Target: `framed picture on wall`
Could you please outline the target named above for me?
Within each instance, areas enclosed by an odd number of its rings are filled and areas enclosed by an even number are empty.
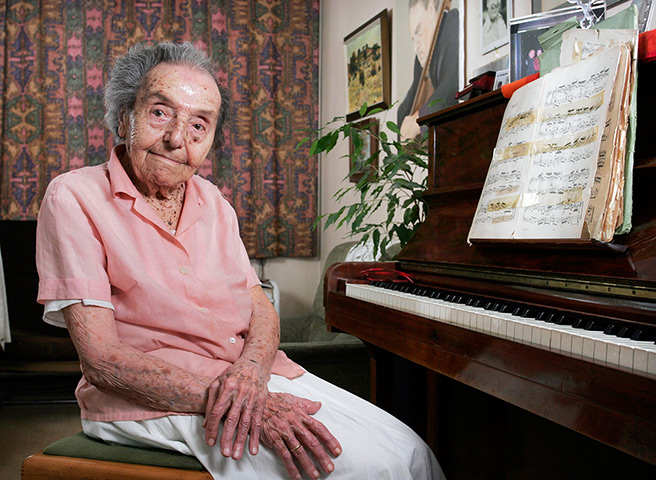
[[[367,170],[373,171],[378,165],[378,157],[372,159],[371,163],[365,166],[365,162],[372,157],[378,148],[379,121],[375,118],[370,118],[351,125],[356,128],[349,136],[349,144],[350,174],[349,179],[351,183],[358,183]]]
[[[360,110],[365,103],[368,107],[367,112],[376,107],[387,108],[390,104],[391,91],[390,78],[390,36],[387,9],[383,11],[344,38],[344,45],[347,77],[346,81],[347,93],[347,121],[353,121],[367,114],[361,115]]]
[[[510,82],[514,81],[535,73],[539,71],[539,56],[542,52],[543,48],[539,41],[539,36],[554,26],[574,17],[580,21],[583,17],[583,11],[577,6],[563,8],[517,18],[511,18],[510,23]],[[600,19],[604,18],[605,10],[603,2],[595,2],[592,12]]]
[[[480,0],[481,12],[481,54],[487,53],[509,43],[508,19],[512,17],[512,0]]]
[[[407,0],[396,0],[394,10],[395,46],[395,65],[398,107],[396,120],[403,138],[414,138],[421,133],[417,122],[418,118],[457,104],[455,96],[465,85],[465,20],[464,0],[432,0],[427,2]]]

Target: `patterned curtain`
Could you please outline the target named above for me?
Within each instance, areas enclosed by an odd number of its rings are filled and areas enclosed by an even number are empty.
[[[319,0],[127,0],[6,0],[0,11],[0,218],[10,220],[35,219],[48,182],[60,173],[87,165],[104,163],[113,144],[111,136],[103,126],[102,90],[114,57],[125,52],[131,44],[153,41],[190,41],[207,50],[222,68],[222,80],[234,97],[227,146],[201,167],[198,174],[216,183],[233,203],[239,217],[243,239],[251,257],[314,256],[316,252],[316,234],[311,228],[317,209],[317,159],[309,156],[309,144],[296,148],[299,140],[307,136],[307,129],[317,127]]]

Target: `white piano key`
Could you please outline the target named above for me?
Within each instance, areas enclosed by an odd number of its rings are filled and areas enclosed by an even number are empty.
[[[607,344],[606,364],[613,367],[618,368],[619,364],[620,346],[616,343],[612,343],[612,341]]]
[[[528,345],[532,344],[534,326],[529,323],[531,322],[524,322],[523,341],[523,343],[528,344]]]
[[[639,347],[634,349],[633,366],[633,372],[647,373],[648,369],[648,351],[645,349]]]
[[[581,354],[582,358],[592,361],[594,358],[594,342],[591,338],[581,337],[582,341],[582,345]]]
[[[515,340],[515,327],[518,325],[513,321],[508,321],[506,325],[506,338],[510,340]]]
[[[491,318],[488,316],[483,316],[482,329],[483,332],[486,333],[490,333],[491,331]]]
[[[573,333],[572,332],[572,336],[571,355],[578,358],[582,358],[583,354],[583,339],[579,336]]]
[[[594,341],[593,358],[595,363],[603,364],[607,364],[607,358],[608,342],[601,339],[595,339]]]
[[[625,344],[620,344],[619,368],[624,370],[633,371],[633,349]]]
[[[489,333],[494,336],[499,336],[499,328],[500,320],[498,317],[494,316],[490,318],[490,324]]]
[[[656,352],[651,350],[648,354],[647,368],[647,372],[648,376],[655,377],[656,377]]]
[[[550,329],[541,327],[540,344],[544,349],[549,350],[551,346],[551,340],[553,332]]]
[[[571,333],[566,331],[562,331],[561,342],[561,352],[569,356],[571,356],[572,348],[572,335]]]

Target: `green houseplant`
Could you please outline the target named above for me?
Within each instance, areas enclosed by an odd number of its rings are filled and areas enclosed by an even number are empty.
[[[352,147],[349,153],[340,158],[349,157],[351,167],[345,181],[357,173],[359,180],[337,190],[333,197],[338,204],[342,204],[335,212],[320,215],[315,222],[314,228],[325,218],[324,229],[332,225],[349,228],[349,236],[361,236],[359,243],[363,244],[369,240],[373,240],[374,254],[385,253],[387,247],[397,238],[402,248],[408,242],[425,217],[426,207],[423,195],[427,180],[426,174],[428,154],[426,149],[427,133],[416,139],[401,139],[399,126],[390,120],[384,123],[392,136],[382,130],[378,132],[367,126],[347,122],[344,117],[336,117],[320,128],[310,150],[310,154],[328,153],[336,146],[340,138],[344,140],[350,139]],[[377,149],[365,150],[363,135],[371,135],[376,141]],[[388,109],[376,109],[368,112],[366,103],[360,110],[361,116],[390,111]],[[348,203],[346,199],[354,197],[355,201]],[[382,217],[382,221],[373,219]],[[385,213],[376,215],[380,211]]]

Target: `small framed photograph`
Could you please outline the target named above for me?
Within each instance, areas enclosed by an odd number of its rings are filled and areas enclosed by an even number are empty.
[[[538,37],[552,27],[573,17],[580,21],[584,16],[582,9],[577,6],[572,6],[531,15],[523,17],[513,18],[509,21],[510,27],[510,81],[512,82],[538,72],[539,68],[539,55],[543,52],[543,48],[539,41]],[[603,19],[605,14],[605,7],[604,2],[595,2],[592,6],[592,13],[599,19]]]
[[[387,108],[390,104],[391,93],[390,76],[390,38],[388,14],[387,9],[383,11],[344,38],[344,45],[346,66],[347,110],[346,119],[350,122],[368,114],[361,115],[360,111],[362,106],[366,103],[369,111],[374,108]]]
[[[350,171],[349,179],[351,183],[358,183],[367,170],[374,172],[378,165],[378,157],[373,158],[366,166],[365,164],[375,153],[378,149],[379,120],[373,117],[351,125],[354,127],[349,137],[349,173]]]
[[[481,7],[481,53],[485,54],[509,43],[508,19],[512,17],[512,0],[479,0]]]

